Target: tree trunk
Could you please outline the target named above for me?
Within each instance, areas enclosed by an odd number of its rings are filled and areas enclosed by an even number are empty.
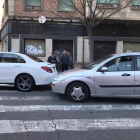
[[[93,30],[89,31],[88,35],[89,45],[89,63],[92,63],[94,60],[94,53],[93,42],[92,35],[92,31]]]

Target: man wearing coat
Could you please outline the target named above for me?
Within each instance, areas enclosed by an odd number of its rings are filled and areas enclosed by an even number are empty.
[[[54,64],[52,63],[57,63],[56,56],[55,58],[54,53],[52,53],[50,57],[49,55],[48,61],[47,62]]]
[[[62,72],[66,70],[68,70],[69,58],[67,54],[67,51],[65,49],[64,52],[60,58],[60,62],[62,67]]]

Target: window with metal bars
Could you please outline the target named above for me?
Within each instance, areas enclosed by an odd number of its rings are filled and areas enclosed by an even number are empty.
[[[99,3],[108,3],[115,4],[119,4],[119,0],[98,0]]]
[[[107,7],[110,8],[118,8],[119,6],[119,4],[120,0],[98,0],[98,4],[99,2],[98,7],[107,8]]]
[[[132,9],[140,10],[140,0],[133,0],[132,3]]]
[[[41,10],[41,0],[25,0],[25,9],[32,10]]]
[[[132,5],[140,5],[140,0],[133,0]]]
[[[74,0],[58,0],[58,10],[61,11],[74,11]]]

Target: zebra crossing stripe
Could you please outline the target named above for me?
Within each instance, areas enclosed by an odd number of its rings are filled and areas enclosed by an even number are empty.
[[[1,127],[0,132],[1,133],[13,133],[32,132],[49,132],[58,130],[61,131],[80,131],[99,130],[103,130],[122,129],[140,129],[140,119],[122,118],[118,119],[57,119],[52,121],[50,120],[34,121],[30,121],[12,120],[2,120],[0,121],[0,125],[5,127]]]
[[[77,110],[82,111],[87,110],[102,111],[119,110],[140,110],[140,105],[33,105],[17,106],[4,106],[4,107],[0,105],[0,112],[22,112],[39,111],[46,111],[50,110],[55,111],[73,111]]]
[[[5,112],[5,109],[3,105],[0,105],[0,112]],[[1,95],[0,97],[0,102],[1,100]]]

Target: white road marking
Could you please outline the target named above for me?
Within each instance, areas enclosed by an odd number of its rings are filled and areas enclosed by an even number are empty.
[[[5,105],[4,108],[4,110],[2,110],[3,106],[0,105],[1,110],[0,112],[20,112],[37,111],[45,111],[49,110],[56,111],[54,110],[62,111],[66,111],[85,110],[103,111],[116,110],[140,110],[140,105],[128,105],[130,106],[126,105],[33,105],[17,106],[9,106]]]
[[[1,100],[58,100],[61,98],[54,96],[1,96]]]
[[[31,132],[47,132],[56,131],[56,129],[60,131],[83,131],[96,130],[100,130],[119,129],[140,129],[140,119],[122,118],[118,119],[59,119],[53,120],[53,123],[51,120],[33,121],[29,121],[13,120],[7,121],[9,120],[4,120],[0,121],[0,125],[1,123],[4,127],[4,130],[2,126],[0,130],[0,133],[12,133]],[[9,123],[10,121],[10,125]],[[5,127],[6,126],[8,127]]]
[[[6,84],[0,84],[0,88],[1,86],[4,87],[14,87],[14,85]]]
[[[0,133],[13,133],[11,125],[9,120],[0,120]]]
[[[0,93],[6,93],[4,92],[10,93],[8,92],[12,93],[10,92],[14,93],[12,92],[18,92],[20,91],[12,90],[0,90]]]
[[[0,105],[0,112],[5,112],[5,109],[3,105]],[[1,95],[0,97],[0,102],[1,100]]]

